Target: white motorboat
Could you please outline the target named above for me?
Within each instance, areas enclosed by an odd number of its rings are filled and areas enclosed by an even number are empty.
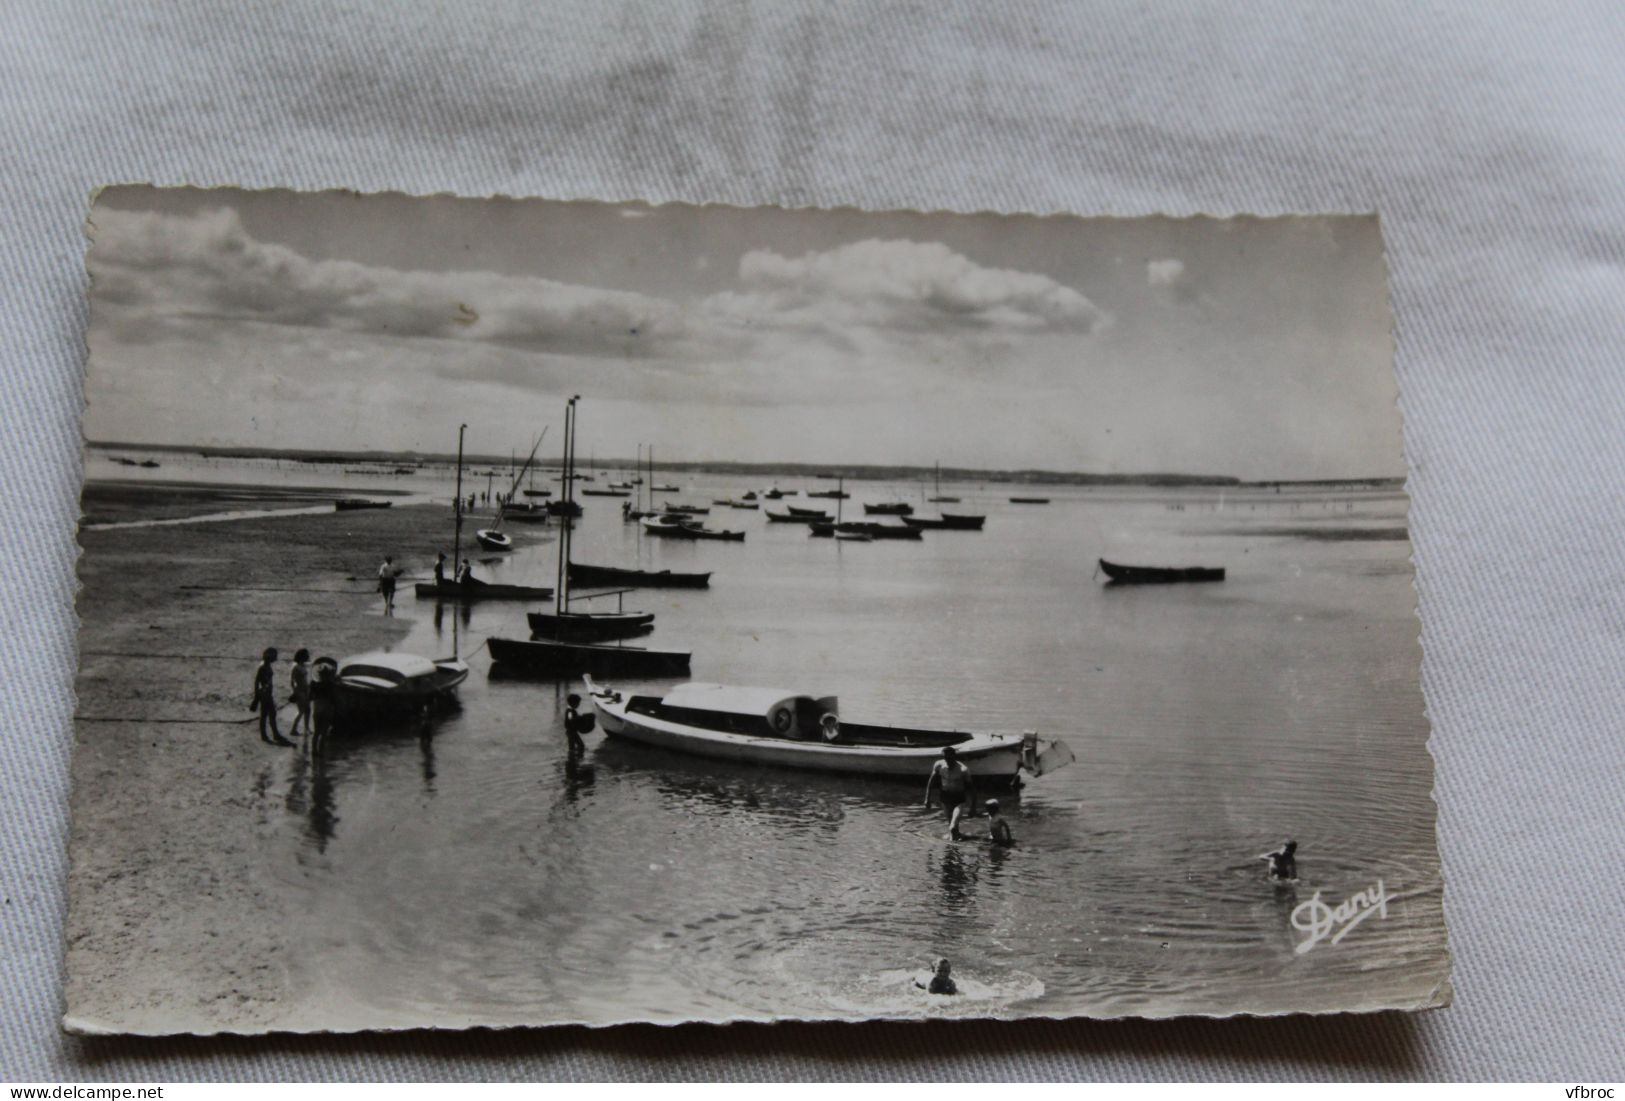
[[[347,657],[340,662],[333,685],[334,704],[340,719],[375,719],[413,714],[449,701],[469,674],[469,665],[456,658],[433,660],[416,655],[379,651]]]
[[[825,721],[825,716],[838,714],[836,697],[815,697],[790,691],[700,683],[681,684],[660,695],[627,695],[600,684],[585,676],[586,692],[606,734],[655,747],[738,762],[913,780],[923,784],[944,746],[951,746],[979,780],[1011,784],[1022,768],[1037,776],[1071,763],[1075,758],[1063,741],[1040,739],[1036,733],[971,733]]]

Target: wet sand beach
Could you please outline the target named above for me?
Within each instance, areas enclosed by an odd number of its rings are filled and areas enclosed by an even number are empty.
[[[280,779],[303,751],[263,744],[248,705],[252,673],[265,646],[278,647],[278,697],[285,698],[292,654],[300,647],[337,656],[394,643],[408,632],[408,621],[386,618],[372,578],[384,554],[421,573],[436,552],[443,509],[398,506],[391,509],[81,533],[80,651],[73,764],[73,836],[67,942],[69,1024],[91,1030],[112,1010],[126,1031],[212,1029],[226,1010],[242,1029],[271,1020],[273,1006],[289,987],[304,927],[292,897],[261,882],[263,842],[284,814]],[[232,488],[230,504],[222,504],[219,487],[92,485],[85,491],[86,513],[115,523],[246,508],[318,503],[322,493]],[[286,733],[294,710],[284,705],[280,724]]]

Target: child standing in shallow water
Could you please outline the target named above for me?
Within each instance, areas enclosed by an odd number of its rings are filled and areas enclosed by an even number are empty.
[[[307,649],[301,648],[295,655],[291,676],[292,700],[296,706],[296,715],[289,732],[290,736],[298,734],[302,722],[306,735],[314,730],[311,712],[312,698],[312,671],[309,663],[310,655]]]
[[[256,670],[250,709],[259,712],[259,732],[261,740],[268,744],[290,746],[294,744],[282,736],[278,728],[277,707],[274,696],[274,665],[279,654],[275,648],[267,648],[263,653],[261,663]]]

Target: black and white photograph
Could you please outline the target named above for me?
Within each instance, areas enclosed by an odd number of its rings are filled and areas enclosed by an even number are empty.
[[[682,1022],[1169,1017],[1424,1010],[1450,1004],[1451,985],[1382,230],[1376,215],[1102,218],[117,186],[98,193],[87,218],[90,289],[64,1024],[83,1034],[204,1034]]]

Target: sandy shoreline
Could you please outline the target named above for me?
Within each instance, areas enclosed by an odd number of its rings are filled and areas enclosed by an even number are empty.
[[[412,573],[426,573],[444,535],[433,505],[383,510],[249,519],[207,525],[80,532],[80,619],[66,950],[66,1019],[70,1027],[91,1031],[176,1032],[298,1027],[278,1016],[278,1006],[309,967],[300,950],[300,920],[287,894],[264,883],[262,869],[265,840],[286,818],[274,778],[296,765],[300,751],[262,744],[247,706],[252,671],[264,646],[281,649],[279,693],[287,681],[287,659],[300,645],[337,656],[388,644],[406,635],[411,620],[386,618],[370,580],[384,554],[392,554]],[[87,491],[87,507],[125,519],[172,515],[175,508],[215,511],[218,499],[177,489],[121,496],[103,483]],[[271,490],[257,498],[267,508],[286,506],[286,491]],[[253,496],[250,487],[231,487],[238,496]]]

